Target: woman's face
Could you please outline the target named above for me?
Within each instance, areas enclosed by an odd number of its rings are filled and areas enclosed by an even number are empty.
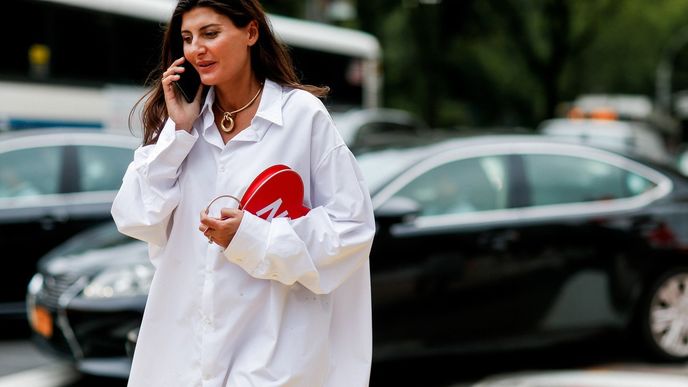
[[[181,32],[183,43],[184,56],[196,69],[200,75],[202,83],[206,85],[217,85],[236,81],[251,71],[250,54],[250,48],[258,39],[257,24],[253,21],[243,28],[237,28],[229,18],[208,7],[198,7],[189,11],[182,16]]]

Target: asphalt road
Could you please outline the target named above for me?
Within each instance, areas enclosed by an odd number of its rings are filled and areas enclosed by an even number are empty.
[[[688,386],[688,364],[663,364],[647,362],[635,349],[627,345],[623,339],[611,340],[600,340],[554,347],[548,349],[477,354],[458,356],[442,356],[413,360],[374,363],[370,387],[463,387],[476,385],[483,380],[483,386],[519,386],[530,387],[579,386],[626,386],[661,387]],[[28,340],[5,340],[0,343],[0,387],[123,387],[127,384],[124,380],[94,378],[85,378],[73,370],[69,365],[39,352]],[[555,384],[556,377],[547,374],[556,371],[576,372],[582,370],[600,376],[606,377],[614,382],[587,384],[581,382],[565,384]],[[486,383],[505,375],[522,375],[527,373],[547,377],[548,382],[527,384],[513,381]],[[621,382],[621,377],[630,377],[621,373],[630,374],[631,381]]]

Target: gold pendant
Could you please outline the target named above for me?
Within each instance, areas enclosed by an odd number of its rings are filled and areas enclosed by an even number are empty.
[[[221,125],[221,129],[226,133],[231,133],[234,127],[234,121],[230,114],[226,111],[223,116],[223,118],[220,124]],[[228,126],[226,126],[225,121],[228,121]]]

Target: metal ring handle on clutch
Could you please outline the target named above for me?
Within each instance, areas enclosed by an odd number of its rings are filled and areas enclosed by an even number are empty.
[[[211,206],[213,203],[219,199],[224,198],[224,197],[234,199],[238,204],[238,209],[241,210],[242,208],[241,209],[242,206],[240,200],[236,197],[232,195],[220,195],[213,199],[208,205],[205,210],[206,214],[208,214]]]
[[[213,203],[219,199],[224,198],[229,198],[233,199],[238,203],[238,207],[237,207],[240,211],[242,208],[241,203],[239,199],[232,195],[220,195],[213,199],[208,205],[205,210],[206,215],[209,214],[210,207],[211,207]],[[211,244],[213,243],[212,238],[213,237],[208,237],[208,243]]]

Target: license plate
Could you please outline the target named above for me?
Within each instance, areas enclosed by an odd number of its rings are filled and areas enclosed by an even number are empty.
[[[53,334],[53,320],[51,315],[49,311],[44,308],[39,306],[35,306],[32,310],[31,317],[31,325],[34,331],[46,338],[51,338]]]

